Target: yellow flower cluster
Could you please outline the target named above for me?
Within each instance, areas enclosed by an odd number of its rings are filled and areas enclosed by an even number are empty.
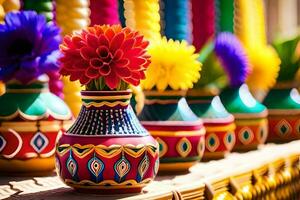
[[[200,77],[201,63],[197,60],[199,55],[194,53],[195,51],[194,46],[190,45],[185,41],[179,42],[180,41],[167,40],[166,38],[162,38],[157,41],[152,43],[148,49],[148,52],[151,56],[151,63],[149,67],[146,72],[146,80],[142,81],[142,86],[144,90],[156,89],[160,91],[166,90],[168,88],[175,90],[186,90],[193,87],[193,83],[197,82]]]
[[[281,62],[281,61],[276,52],[275,49],[270,46],[258,46],[254,48],[248,48],[247,51],[252,67],[253,65],[252,70],[246,81],[249,87],[253,90],[266,90],[270,88],[274,85],[275,85],[277,76],[279,71],[279,66]]]
[[[90,22],[89,17],[90,12],[89,7],[89,1],[85,0],[56,0],[56,19],[59,26],[61,27],[63,35],[72,33],[74,31],[80,30],[88,26]],[[70,82],[68,77],[63,77],[64,89],[63,88],[64,95],[64,99],[72,111],[75,117],[79,114],[81,106],[81,99],[80,92],[82,88],[78,81],[74,82]]]
[[[272,47],[267,44],[266,36],[265,23],[263,0],[235,0],[235,19],[235,25],[234,27],[235,33],[243,43],[247,51],[252,69],[250,73],[246,82],[249,86],[251,90],[267,90],[272,87],[276,83],[276,79],[278,75],[280,63],[280,60],[276,52]]]

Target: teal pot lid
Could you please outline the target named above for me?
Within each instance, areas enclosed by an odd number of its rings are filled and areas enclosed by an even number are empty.
[[[220,121],[224,122],[233,120],[233,116],[226,109],[222,103],[219,96],[187,96],[188,103],[193,112],[199,117],[203,119],[205,121]]]
[[[28,85],[12,84],[8,84],[6,88],[6,93],[0,96],[0,112],[0,120],[11,120],[19,117],[25,120],[37,120],[51,118],[58,120],[67,120],[72,118],[71,112],[67,105],[60,98],[49,92],[47,84],[39,82],[35,82]]]
[[[271,89],[264,100],[264,104],[266,105],[268,109],[273,110],[280,110],[284,109],[286,110],[288,109],[296,111],[297,109],[299,113],[300,107],[300,96],[298,90],[295,88],[275,88]]]
[[[151,92],[145,92],[145,104],[143,109],[138,117],[142,121],[199,121],[199,119],[193,112],[188,105],[186,100],[183,96],[176,93],[176,91],[165,91],[160,93],[155,91]]]
[[[249,117],[263,117],[267,116],[267,108],[262,104],[255,99],[250,92],[248,87],[245,83],[239,87],[233,88],[227,88],[222,91],[220,95],[221,100],[223,103],[226,109],[235,116],[248,118]]]

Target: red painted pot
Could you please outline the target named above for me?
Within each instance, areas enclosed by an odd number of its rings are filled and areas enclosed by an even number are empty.
[[[56,151],[58,174],[66,184],[80,191],[110,194],[111,193],[133,193],[138,192],[155,177],[159,167],[158,152],[158,144],[140,124],[133,111],[130,105],[131,91],[82,91],[82,96],[83,104],[79,115],[76,121],[70,129],[62,135],[58,143]]]

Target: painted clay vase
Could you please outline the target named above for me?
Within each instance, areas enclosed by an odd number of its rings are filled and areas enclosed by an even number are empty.
[[[247,151],[257,149],[258,145],[265,143],[268,133],[268,121],[267,117],[268,113],[266,107],[255,99],[250,92],[247,85],[245,83],[239,87],[233,88],[227,88],[222,91],[220,95],[221,100],[227,110],[234,115],[236,127],[235,131],[236,137],[236,143],[233,149],[235,151]]]
[[[168,90],[163,92],[153,91],[145,91],[145,101],[144,107],[139,116],[142,124],[159,143],[159,154],[160,160],[159,171],[165,173],[165,172],[170,173],[183,171],[187,171],[192,165],[196,163],[202,158],[205,147],[205,129],[201,120],[192,112],[187,103],[185,98],[183,98],[186,92],[184,91],[176,91]]]
[[[205,152],[204,150],[203,160],[219,159],[224,158],[225,154],[231,151],[235,143],[235,126],[234,119],[233,115],[227,112],[222,103],[219,97],[214,95],[212,91],[207,90],[203,89],[193,89],[188,91],[186,98],[191,109],[197,116],[203,120],[204,126],[206,130],[205,141]]]
[[[0,173],[27,174],[42,174],[53,171],[55,167],[55,161],[54,157],[55,149],[55,144],[62,131],[70,126],[72,116],[70,110],[62,100],[53,94],[49,92],[46,79],[39,79],[27,85],[12,81],[7,83],[6,88],[6,93],[0,97],[0,128]]]
[[[263,102],[267,107],[269,111],[269,117],[268,115],[269,125],[269,133],[267,141],[270,142],[274,142],[278,143],[287,142],[297,139],[300,139],[300,97],[298,92],[296,88],[290,87],[283,87],[278,84],[270,90]]]
[[[130,90],[124,91],[81,91],[83,104],[79,116],[71,128],[64,133],[58,142],[56,151],[57,165],[57,173],[65,183],[79,191],[98,193],[133,193],[140,192],[142,188],[154,178],[158,170],[159,163],[158,148],[158,144],[141,125],[136,117],[130,104],[130,99],[132,95]]]

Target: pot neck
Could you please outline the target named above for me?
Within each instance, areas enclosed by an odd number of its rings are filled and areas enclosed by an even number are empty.
[[[82,91],[81,93],[83,104],[87,109],[124,109],[128,107],[129,105],[132,94],[131,90],[126,90],[122,91]]]
[[[41,82],[37,81],[29,84],[23,84],[16,82],[10,82],[6,84],[6,93],[34,93],[49,92],[48,83],[46,82]]]
[[[145,97],[145,102],[147,105],[147,101],[157,100],[162,101],[168,101],[177,102],[183,97],[185,97],[186,93],[187,92],[182,90],[176,91],[171,90],[161,91],[156,91],[152,90],[154,91],[144,91]]]
[[[187,100],[201,100],[205,99],[207,100],[211,100],[216,96],[218,96],[219,92],[218,90],[206,88],[202,88],[200,89],[194,89],[188,90],[187,94],[186,96]]]

